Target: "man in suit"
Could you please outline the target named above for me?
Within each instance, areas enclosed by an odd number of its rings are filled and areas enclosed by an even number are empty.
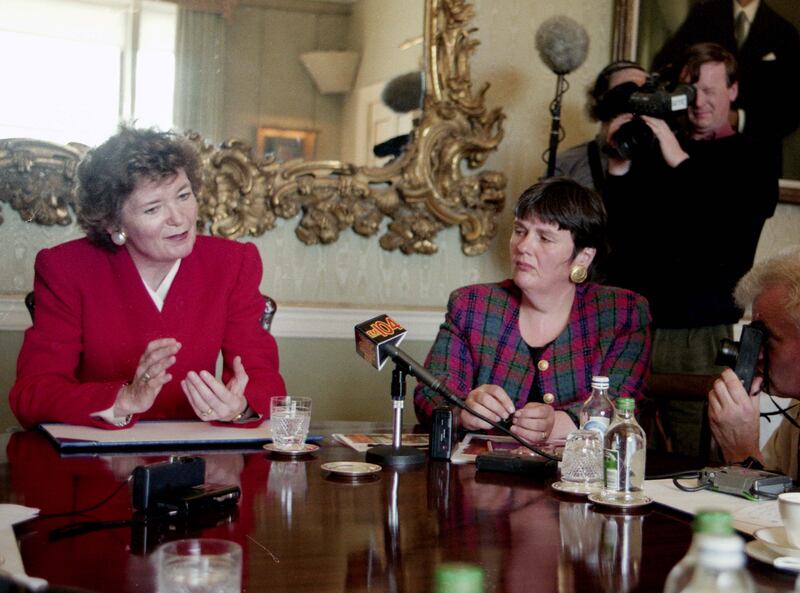
[[[739,67],[739,94],[731,114],[731,122],[738,131],[764,142],[764,147],[772,152],[780,175],[783,138],[793,132],[800,123],[800,36],[796,27],[779,15],[763,0],[699,0],[680,28],[664,45],[654,58],[653,69],[663,71],[671,78],[670,73],[677,74],[680,57],[687,47],[700,42],[714,42],[724,47],[735,56]]]

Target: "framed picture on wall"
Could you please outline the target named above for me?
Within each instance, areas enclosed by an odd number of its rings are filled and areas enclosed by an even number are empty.
[[[278,162],[282,162],[298,158],[306,160],[314,160],[317,131],[289,129],[270,127],[259,127],[257,133],[256,151],[259,158],[265,158],[273,154]]]

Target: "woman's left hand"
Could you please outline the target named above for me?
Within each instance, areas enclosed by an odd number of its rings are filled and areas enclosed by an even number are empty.
[[[540,403],[528,403],[522,408],[516,411],[513,418],[513,424],[510,430],[525,440],[530,442],[534,442],[544,440],[549,436],[553,428],[555,421],[555,411],[551,405]]]
[[[204,421],[229,421],[235,418],[243,412],[248,404],[243,392],[249,380],[239,355],[233,359],[233,367],[234,375],[226,386],[204,369],[198,373],[191,370],[180,384],[197,416]]]

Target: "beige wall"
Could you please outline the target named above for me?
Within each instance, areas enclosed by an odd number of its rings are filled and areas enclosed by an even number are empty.
[[[255,144],[257,127],[264,126],[314,130],[318,132],[315,158],[324,159],[336,158],[340,155],[342,95],[319,94],[299,58],[301,53],[314,50],[341,50],[347,48],[349,21],[347,15],[325,14],[243,6],[236,10],[226,27],[225,94],[223,126],[228,138],[245,139]]]
[[[591,137],[595,128],[584,116],[585,90],[610,56],[612,0],[560,0],[475,0],[478,47],[472,63],[473,86],[477,89],[485,80],[493,84],[486,96],[488,107],[502,106],[506,114],[505,137],[498,151],[490,157],[486,167],[506,173],[508,204],[512,204],[518,194],[543,174],[545,167],[541,159],[549,133],[548,105],[554,92],[555,76],[543,66],[535,51],[534,34],[540,22],[555,14],[566,14],[586,26],[592,42],[586,63],[568,77],[571,87],[564,99],[562,114],[567,136],[563,148]],[[341,304],[381,308],[412,306],[442,309],[452,289],[471,282],[497,280],[508,274],[506,241],[512,217],[508,205],[501,217],[500,234],[488,253],[476,258],[462,255],[457,229],[450,229],[439,236],[439,253],[433,256],[408,256],[381,250],[376,238],[364,238],[347,232],[335,245],[306,247],[295,238],[294,229],[298,219],[278,222],[278,228],[252,241],[258,245],[266,267],[262,288],[282,304],[303,302],[323,306]],[[274,114],[265,106],[264,97],[289,80],[308,85],[293,64],[302,48],[315,46],[311,35],[287,39],[277,22],[241,8],[231,26],[241,27],[242,36],[230,40],[229,76],[239,79],[243,86],[231,89],[228,105],[231,129],[248,139],[258,125],[272,124]],[[322,398],[316,409],[333,418],[339,411],[384,419],[384,408],[373,404],[387,393],[388,371],[378,374],[356,358],[349,340],[282,340],[280,344],[284,369],[290,390]],[[38,249],[78,235],[76,229],[31,227],[22,222],[17,213],[6,207],[0,233],[0,292],[23,293],[31,288],[33,259]],[[790,243],[800,243],[800,207],[781,205],[776,216],[767,224],[757,256],[763,257]],[[379,15],[409,0],[370,0],[371,39],[379,40],[409,31],[404,15],[416,24],[420,17],[417,10],[387,12],[391,19]],[[316,120],[319,126],[344,98],[317,96],[314,101],[289,104],[298,121]],[[19,337],[12,333],[3,344],[0,388],[9,384]],[[339,40],[336,21],[319,20],[321,38],[332,48]],[[372,83],[376,72],[366,59],[363,84]],[[267,44],[290,45],[286,55],[270,53]],[[258,84],[256,94],[242,90],[247,78]],[[425,343],[414,343],[415,354],[421,358],[429,346]],[[305,110],[316,101],[316,112]],[[401,64],[400,72],[408,71],[408,64]]]

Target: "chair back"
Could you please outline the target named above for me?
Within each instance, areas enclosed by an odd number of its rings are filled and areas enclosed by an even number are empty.
[[[34,320],[35,300],[33,290],[26,294],[24,301],[27,309],[28,309],[31,319],[32,323]]]
[[[262,295],[265,301],[265,307],[260,319],[261,326],[266,331],[271,331],[271,325],[277,309],[277,304],[269,295]]]

